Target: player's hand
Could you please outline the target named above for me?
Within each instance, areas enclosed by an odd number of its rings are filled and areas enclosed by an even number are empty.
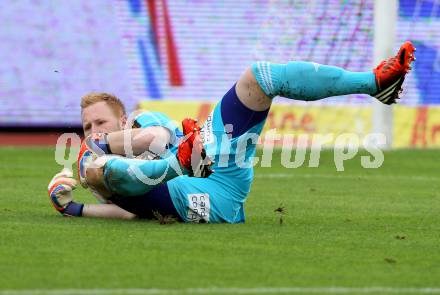
[[[65,208],[73,201],[72,192],[76,187],[77,183],[73,177],[73,173],[70,169],[64,168],[61,172],[55,175],[50,182],[48,186],[48,192],[50,200],[55,209],[59,212],[64,215]]]

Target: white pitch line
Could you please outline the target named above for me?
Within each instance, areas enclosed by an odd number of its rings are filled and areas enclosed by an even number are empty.
[[[273,288],[268,287],[264,288],[217,288],[197,288],[175,289],[159,289],[155,288],[149,289],[51,289],[9,290],[0,291],[0,295],[105,295],[109,294],[138,295],[161,294],[262,294],[299,293],[322,294],[382,294],[386,293],[399,294],[440,294],[440,288],[433,288],[429,287],[423,288],[405,288],[383,287],[361,287],[357,288],[343,287],[295,287]]]
[[[357,179],[355,180],[362,179],[384,179],[407,180],[432,181],[439,181],[440,177],[416,176],[409,176],[387,175],[357,175],[345,174],[341,171],[339,175],[323,174],[305,174],[307,173],[302,174],[276,173],[259,173],[255,173],[255,178],[270,178],[274,179],[278,178],[282,179],[283,178],[316,178],[339,179]]]

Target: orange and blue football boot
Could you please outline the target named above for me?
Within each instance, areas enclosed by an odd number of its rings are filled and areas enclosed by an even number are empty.
[[[400,49],[396,56],[392,57],[387,60],[381,62],[373,71],[375,75],[378,92],[373,96],[381,102],[388,105],[394,104],[399,99],[399,95],[402,91],[402,85],[406,75],[411,69],[411,63],[416,60],[414,53],[416,49],[410,41],[406,41],[400,48]]]
[[[203,146],[202,138],[200,132],[201,128],[198,126],[197,121],[189,118],[187,118],[182,121],[183,133],[184,134],[183,141],[179,144],[178,148],[177,157],[181,166],[188,170],[189,176],[194,177],[198,177],[205,178],[213,173],[211,167],[213,163],[207,154]]]

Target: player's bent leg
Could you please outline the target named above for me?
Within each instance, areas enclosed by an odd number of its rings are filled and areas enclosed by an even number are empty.
[[[172,154],[166,158],[158,160],[147,160],[120,158],[112,158],[106,162],[103,168],[103,178],[105,186],[111,193],[126,196],[135,196],[147,193],[156,186],[162,183],[170,180],[178,176],[185,175],[196,177],[208,177],[212,172],[211,168],[212,162],[207,155],[201,141],[200,130],[195,121],[190,119],[185,119],[183,123],[185,140],[179,144],[177,155]]]
[[[180,166],[176,157],[173,156],[168,158],[160,160],[147,160],[120,158],[111,159],[105,164],[103,172],[103,177],[106,188],[113,194],[123,195],[125,197],[135,196],[147,193],[149,191],[156,186],[160,184],[183,174],[184,169]]]
[[[100,156],[94,149],[93,144],[89,144],[86,139],[82,144],[78,159],[78,172],[81,183],[84,187],[89,187],[93,190],[99,193],[102,197],[107,198],[115,194],[121,194],[125,196],[132,196],[146,193],[153,187],[180,175],[187,175],[195,177],[208,177],[212,172],[211,167],[213,163],[207,155],[202,143],[200,132],[200,128],[193,119],[185,119],[183,122],[183,127],[185,138],[179,145],[177,155],[171,154],[170,157],[160,160],[148,161],[150,160],[129,159],[118,156],[104,154]]]
[[[111,155],[105,155],[99,157],[90,150],[86,149],[80,153],[78,160],[78,166],[79,176],[82,186],[87,187],[96,192],[106,200],[115,194],[122,194],[128,196],[136,195],[147,192],[152,188],[164,181],[166,181],[184,173],[188,174],[188,171],[183,165],[181,166],[178,159],[173,155],[165,160],[148,160],[130,159],[119,156]]]

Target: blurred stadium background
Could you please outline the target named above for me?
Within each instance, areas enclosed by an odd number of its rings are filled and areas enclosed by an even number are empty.
[[[290,60],[305,60],[340,66],[353,71],[364,71],[374,67],[374,0],[223,1],[173,0],[142,1],[138,0],[87,0],[65,1],[41,0],[22,0],[4,2],[0,11],[0,59],[0,144],[54,143],[57,137],[53,133],[71,130],[80,132],[79,98],[89,91],[110,92],[122,98],[130,111],[139,108],[164,111],[177,121],[186,115],[204,119],[214,105],[233,84],[245,68],[254,60],[269,60],[275,62],[286,62]],[[401,0],[397,2],[396,37],[388,36],[394,45],[390,53],[396,51],[400,43],[408,39],[413,41],[417,48],[417,59],[412,72],[405,82],[405,88],[400,105],[386,111],[390,118],[390,142],[392,148],[440,148],[440,0]],[[354,132],[361,135],[374,131],[374,105],[368,96],[357,95],[335,98],[313,103],[278,100],[269,117],[266,130],[276,128],[280,133],[301,134]]]

